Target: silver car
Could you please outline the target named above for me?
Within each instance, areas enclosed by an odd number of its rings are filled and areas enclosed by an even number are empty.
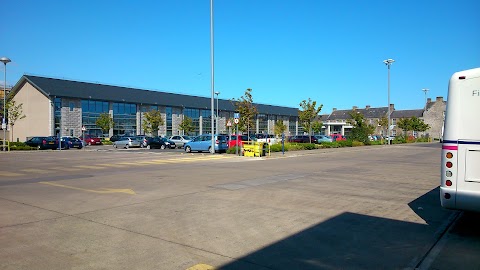
[[[127,149],[131,147],[139,147],[141,146],[141,142],[136,139],[136,137],[122,137],[113,143],[113,147],[116,148],[125,148]]]
[[[189,142],[193,139],[191,137],[184,135],[174,135],[176,136],[172,136],[168,139],[171,141],[173,141],[178,148],[183,148],[184,144]]]

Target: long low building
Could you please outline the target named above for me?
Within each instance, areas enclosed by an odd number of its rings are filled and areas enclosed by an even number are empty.
[[[159,135],[166,136],[183,134],[179,127],[185,115],[192,119],[195,129],[191,136],[211,132],[211,98],[116,86],[28,75],[23,75],[12,89],[13,98],[17,104],[23,104],[23,112],[26,117],[15,122],[14,129],[10,131],[14,136],[9,135],[15,141],[23,141],[32,136],[50,136],[54,135],[69,136],[81,136],[83,132],[90,135],[107,137],[116,134],[126,134],[135,135],[144,134],[142,124],[145,112],[152,110],[160,110],[165,123],[159,129]],[[287,135],[295,135],[299,132],[298,115],[298,108],[286,107],[261,104],[255,104],[258,111],[256,119],[256,125],[252,130],[258,133],[265,133],[274,134],[274,122],[281,119],[287,128]],[[218,133],[227,133],[227,119],[233,119],[235,110],[234,104],[230,100],[218,99],[218,116]],[[106,135],[95,123],[101,113],[109,113],[113,118],[115,124]]]

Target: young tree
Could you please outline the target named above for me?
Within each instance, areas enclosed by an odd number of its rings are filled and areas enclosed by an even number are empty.
[[[183,131],[184,131],[185,134],[188,135],[195,130],[192,119],[186,116],[185,115],[182,121],[179,125],[179,129]]]
[[[97,119],[95,123],[102,131],[104,134],[108,132],[110,132],[109,131],[112,127],[113,129],[114,123],[113,119],[109,113],[101,113]]]
[[[6,109],[8,113],[8,122],[11,127],[11,141],[13,141],[13,129],[14,125],[18,120],[23,119],[27,116],[23,114],[23,104],[21,103],[17,105],[15,101],[16,100],[11,100],[6,103]]]
[[[316,133],[320,133],[323,125],[324,124],[320,121],[314,121],[311,125],[312,130],[314,133],[314,134]]]
[[[252,93],[252,89],[248,88],[244,94],[241,98],[232,100],[236,109],[240,113],[240,117],[238,126],[239,130],[245,132],[246,130],[248,135],[250,132],[250,128],[253,128],[255,125],[254,121],[257,114],[257,109],[253,103]]]
[[[277,120],[275,123],[274,127],[274,131],[275,135],[279,136],[285,132],[287,127],[286,126],[283,122],[282,120]]]
[[[412,123],[411,118],[401,118],[397,120],[397,126],[403,130],[405,138],[408,134],[406,133],[411,130],[412,130]]]
[[[374,133],[375,127],[372,125],[368,124],[363,114],[357,111],[353,110],[349,114],[351,118],[346,121],[353,126],[350,136],[352,140],[354,140],[368,144],[370,143],[368,136]]]
[[[386,134],[388,134],[388,118],[384,116],[383,117],[377,120],[377,125],[381,127],[383,131],[386,131],[385,135]]]
[[[431,127],[429,125],[424,123],[424,121],[414,116],[412,116],[410,121],[411,123],[411,128],[413,131],[420,132],[424,132]]]
[[[151,110],[151,111],[144,113],[144,117],[142,125],[143,125],[143,129],[145,133],[150,133],[154,136],[158,136],[158,131],[160,126],[164,124],[164,121],[160,111],[158,110]]]
[[[324,104],[320,104],[318,108],[316,108],[316,101],[312,101],[309,97],[308,101],[304,100],[299,104],[301,108],[298,112],[299,119],[302,124],[303,127],[308,130],[310,136],[311,135],[312,127],[312,123],[318,115],[321,110]],[[311,136],[310,138],[310,144],[311,142]]]

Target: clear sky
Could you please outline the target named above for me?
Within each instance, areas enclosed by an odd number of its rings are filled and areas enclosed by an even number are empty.
[[[215,89],[222,99],[240,98],[247,88],[252,88],[254,102],[293,107],[298,107],[302,100],[310,98],[324,105],[321,114],[330,113],[332,108],[349,109],[353,106],[387,107],[387,67],[381,62],[390,57],[396,61],[391,67],[391,101],[397,109],[418,109],[424,107],[425,95],[421,88],[429,88],[428,97],[447,96],[448,79],[454,72],[480,66],[480,1],[476,0],[404,0],[400,1],[370,0],[359,1],[293,0],[214,0]],[[209,97],[211,92],[210,45],[210,0],[105,1],[89,0],[76,1],[0,0],[2,15],[0,26],[0,57],[4,56],[13,60],[7,67],[7,84],[14,85],[23,74],[29,74]],[[4,69],[1,65],[2,85]]]

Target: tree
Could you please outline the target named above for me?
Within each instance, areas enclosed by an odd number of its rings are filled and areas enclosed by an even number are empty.
[[[250,128],[255,126],[254,120],[257,113],[257,108],[254,106],[251,92],[253,91],[249,87],[241,98],[232,100],[236,109],[236,111],[240,113],[240,117],[238,127],[239,130],[245,132],[246,130],[248,135],[250,132]]]
[[[179,125],[179,129],[183,131],[184,133],[188,135],[195,130],[192,119],[186,116],[185,115],[182,121]]]
[[[412,116],[410,122],[411,120],[411,128],[413,131],[420,132],[424,132],[431,127],[427,124],[425,124],[423,120],[418,118],[414,116]]]
[[[144,118],[142,123],[143,129],[145,133],[150,133],[154,136],[158,136],[158,131],[160,126],[164,124],[164,121],[160,111],[158,110],[152,110],[144,113]]]
[[[324,124],[320,121],[316,121],[311,124],[312,132],[313,130],[314,134],[316,133],[320,133],[323,125]]]
[[[381,130],[388,130],[388,119],[387,117],[383,116],[383,117],[377,120],[377,124],[383,129]],[[387,132],[384,134],[388,134],[388,131]]]
[[[404,136],[407,137],[407,132],[411,130],[412,130],[411,121],[411,119],[409,118],[401,118],[397,120],[397,126],[404,131]]]
[[[282,120],[277,120],[275,123],[274,127],[274,131],[275,135],[279,136],[285,132],[287,127],[286,126],[283,122]]]
[[[299,119],[302,124],[303,127],[308,130],[310,136],[311,135],[312,127],[312,123],[318,115],[321,110],[324,104],[320,104],[318,108],[316,108],[316,101],[312,101],[309,97],[308,102],[304,100],[299,104],[301,108],[298,112]],[[310,138],[310,144],[311,142],[311,136]]]
[[[362,142],[365,144],[369,144],[370,142],[368,136],[374,133],[375,127],[372,125],[368,124],[363,114],[357,111],[353,110],[349,114],[351,118],[346,121],[353,126],[353,127],[351,131],[350,138],[357,141]]]
[[[21,103],[17,105],[16,104],[15,100],[12,99],[6,103],[6,109],[8,113],[8,122],[11,127],[11,141],[13,141],[13,129],[15,122],[26,117],[27,116],[23,114],[23,104]]]
[[[112,127],[113,129],[114,123],[113,119],[109,113],[101,113],[97,119],[95,123],[102,131],[104,134],[108,132],[110,132],[109,131]]]

